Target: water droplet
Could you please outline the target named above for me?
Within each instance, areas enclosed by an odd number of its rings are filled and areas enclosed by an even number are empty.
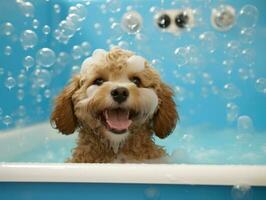
[[[54,12],[58,14],[61,12],[61,8],[59,4],[54,4],[53,9],[54,7]]]
[[[259,78],[258,78],[255,83],[255,87],[257,91],[262,93],[266,94],[266,78],[261,78],[263,77]]]
[[[36,55],[36,61],[38,65],[46,67],[50,67],[54,64],[56,60],[56,56],[54,51],[51,49],[47,48],[43,48],[39,50]]]
[[[38,38],[35,32],[31,30],[25,30],[20,36],[20,41],[24,50],[26,50],[30,48],[34,48],[36,45],[38,41]]]
[[[5,117],[4,115],[2,122],[7,126],[8,126],[13,123],[13,120],[11,116],[7,115]]]
[[[34,58],[30,56],[26,56],[23,60],[23,65],[26,69],[28,71],[34,64]]]
[[[206,49],[208,52],[212,53],[216,50],[218,42],[218,39],[215,33],[213,32],[205,32],[199,35],[199,39],[201,42],[202,47]]]
[[[50,26],[46,25],[45,24],[42,30],[45,35],[48,35],[49,34],[51,30]]]
[[[74,45],[72,49],[71,56],[72,54],[73,59],[77,60],[81,58],[83,54],[83,52],[82,48],[78,45]]]
[[[138,33],[141,29],[142,23],[142,18],[140,14],[138,12],[134,11],[129,11],[131,12],[128,12],[123,15],[121,23],[123,30],[129,34],[134,34]]]
[[[2,24],[0,28],[1,34],[2,34],[6,36],[8,36],[12,35],[15,29],[12,23],[8,22],[4,23],[3,26]]]
[[[24,99],[24,90],[22,89],[18,89],[17,94],[17,98],[20,102],[21,101]]]
[[[258,20],[259,14],[259,12],[257,8],[253,5],[246,5],[242,7],[239,13],[237,21],[238,25],[242,28],[255,27]]]
[[[51,81],[51,76],[50,72],[45,69],[36,69],[33,73],[33,78],[34,78],[33,82],[39,87],[43,88],[49,85]]]
[[[236,15],[235,10],[232,6],[228,5],[219,5],[218,7],[213,9],[211,19],[213,27],[220,31],[227,31],[231,29],[234,26],[235,22]]]
[[[32,3],[31,2],[19,1],[19,6],[23,15],[26,17],[33,17],[34,15],[34,11],[35,9]]]
[[[16,83],[15,79],[11,76],[7,77],[7,79],[5,81],[5,85],[10,91],[14,86],[15,88]]]
[[[253,128],[253,123],[252,119],[248,116],[247,115],[243,115],[238,117],[237,125],[238,131],[244,133],[248,133],[252,132]]]
[[[233,186],[231,193],[233,198],[233,200],[251,200],[251,187],[247,185],[237,185]]]
[[[39,21],[37,19],[33,19],[32,23],[32,27],[35,29],[37,29],[39,26]]]
[[[227,99],[234,99],[240,96],[241,96],[241,92],[234,84],[230,83],[226,84],[225,84],[223,88],[222,93],[223,97]]]
[[[236,120],[238,116],[239,112],[239,108],[235,103],[231,102],[229,103],[227,103],[226,108],[227,111],[226,116],[227,121],[232,122]]]
[[[6,56],[10,56],[12,53],[12,47],[10,46],[6,46],[4,49],[4,53]]]

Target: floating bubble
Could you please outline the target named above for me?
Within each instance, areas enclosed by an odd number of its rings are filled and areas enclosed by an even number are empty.
[[[30,2],[20,1],[19,4],[19,6],[23,15],[26,17],[33,17],[34,15],[35,8],[34,7],[32,3]]]
[[[194,85],[196,83],[195,76],[195,75],[189,72],[185,74],[182,79],[184,83],[186,83]]]
[[[81,58],[83,54],[82,48],[78,45],[74,45],[72,49],[71,56],[72,54],[73,59],[75,59],[76,60]]]
[[[178,103],[179,102],[183,102],[185,100],[186,96],[186,90],[183,88],[179,86],[177,86],[174,88],[177,95],[176,95]]]
[[[222,93],[223,97],[227,99],[234,99],[240,96],[241,96],[241,91],[232,83],[227,83],[229,84],[225,84],[223,88]]]
[[[70,55],[68,53],[64,52],[60,52],[57,57],[57,64],[59,64],[61,66],[66,66],[69,62],[70,64],[71,59]]]
[[[82,4],[79,3],[75,6],[71,6],[69,9],[69,14],[75,14],[79,16],[80,20],[83,20],[81,21],[85,20],[86,16],[87,18],[87,11],[86,7]]]
[[[251,49],[247,48],[247,49],[242,50],[242,59],[244,62],[246,64],[250,66],[253,66],[255,63],[255,59],[256,55],[255,57],[256,54],[254,50],[255,49]]]
[[[223,66],[227,74],[231,74],[232,73],[233,65],[235,64],[234,61],[235,60],[229,59],[228,60],[224,60],[222,63]]]
[[[96,23],[94,24],[94,28],[95,30],[97,35],[101,35],[102,33],[102,27],[100,23]]]
[[[0,30],[1,34],[2,34],[6,36],[8,36],[12,35],[15,29],[12,23],[8,22],[4,23],[2,26],[1,24]]]
[[[17,94],[17,98],[20,102],[21,101],[24,99],[24,90],[22,89],[18,89]]]
[[[234,26],[235,22],[236,15],[235,10],[231,5],[221,5],[212,10],[212,14],[211,18],[212,24],[214,28],[220,31],[227,31],[231,29]]]
[[[2,122],[7,126],[8,126],[13,123],[13,120],[11,116],[10,115],[6,115],[5,117],[4,115]]]
[[[81,44],[81,48],[84,56],[89,56],[91,52],[91,46],[89,42],[82,42]]]
[[[33,72],[33,76],[34,80],[33,80],[36,85],[37,86],[41,88],[43,88],[49,85],[51,81],[51,77],[52,79],[50,72],[45,69],[37,69]]]
[[[4,68],[0,67],[0,76],[4,74]]]
[[[212,85],[213,83],[213,78],[212,80],[211,75],[205,72],[202,74],[203,82],[204,83],[206,83],[208,85]]]
[[[35,47],[38,41],[38,38],[35,32],[31,30],[25,30],[20,36],[20,41],[24,50],[28,50],[27,49]]]
[[[199,35],[199,40],[201,41],[201,45],[208,51],[211,53],[212,53],[216,50],[218,41],[218,39],[215,33],[208,31],[210,32],[205,32]]]
[[[75,14],[69,14],[66,19],[66,24],[68,29],[74,29],[72,30],[76,31],[80,30],[82,23],[82,21],[79,15]]]
[[[37,94],[36,97],[36,101],[37,103],[41,103],[42,101],[42,95],[41,94]]]
[[[45,24],[42,30],[42,32],[46,35],[48,35],[49,34],[51,30],[50,26],[46,25]]]
[[[43,48],[39,50],[36,55],[36,63],[41,66],[47,67],[51,67],[55,62],[56,61],[56,57],[55,52],[51,49],[47,48]]]
[[[243,68],[239,68],[238,71],[239,76],[242,80],[246,80],[249,79],[249,69]]]
[[[50,89],[46,89],[44,92],[44,97],[46,98],[50,98],[51,96],[51,90]]]
[[[188,62],[188,52],[187,48],[183,47],[178,47],[180,48],[175,49],[175,53],[174,51],[176,63],[178,67],[180,67],[186,65]]]
[[[121,23],[122,29],[129,34],[134,34],[138,33],[141,29],[142,23],[142,18],[140,14],[138,12],[134,11],[130,11],[130,12],[125,13],[122,18]]]
[[[240,41],[245,44],[252,44],[254,40],[255,36],[255,28],[242,28],[240,32]]]
[[[18,75],[17,79],[17,83],[18,87],[24,87],[25,83],[27,78],[24,73],[22,73]]]
[[[72,70],[72,74],[79,74],[80,70],[80,67],[76,65],[74,65],[71,70]]]
[[[10,46],[6,46],[4,49],[4,53],[6,56],[10,56],[12,53],[12,47]]]
[[[26,56],[23,60],[23,65],[26,69],[28,71],[34,64],[34,58],[30,56]]]
[[[255,27],[258,20],[259,14],[259,12],[257,8],[253,5],[246,5],[242,7],[239,13],[237,22],[240,27],[245,28],[251,27]]]
[[[106,3],[106,7],[108,11],[109,9],[112,13],[116,13],[121,11],[121,4],[120,0],[107,0]]]
[[[231,194],[233,198],[233,200],[250,200],[251,198],[251,187],[247,185],[234,185],[232,189]]]
[[[118,46],[124,49],[129,49],[129,45],[130,46],[128,42],[126,41],[120,41],[118,44]]]
[[[266,78],[261,78],[263,77],[259,78],[258,78],[255,83],[255,87],[257,91],[262,93],[266,94]]]
[[[20,105],[17,111],[18,116],[22,117],[26,115],[26,110],[25,106],[21,105]]]
[[[237,122],[237,127],[239,132],[245,132],[243,133],[248,132],[248,133],[251,132],[253,129],[253,123],[252,119],[249,116],[245,115],[241,115],[243,116],[239,116]]]
[[[6,87],[10,90],[15,87],[16,83],[15,79],[11,76],[8,76],[6,80],[5,81],[5,87]]]
[[[37,29],[39,26],[39,21],[37,19],[33,19],[32,23],[32,27],[35,29]]]
[[[241,51],[240,50],[240,42],[236,40],[231,40],[233,41],[229,41],[226,46],[225,53],[231,57],[237,58],[238,57],[239,57]]]
[[[61,8],[59,4],[54,4],[53,8],[55,13],[57,13],[57,14],[61,12]]]
[[[227,111],[226,116],[227,121],[232,122],[236,120],[238,116],[239,112],[239,108],[235,103],[231,102],[229,103],[227,103],[226,107]]]

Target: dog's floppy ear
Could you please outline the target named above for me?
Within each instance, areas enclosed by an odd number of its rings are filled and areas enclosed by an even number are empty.
[[[50,122],[56,126],[54,128],[58,129],[61,133],[66,134],[70,134],[74,132],[77,126],[77,119],[74,114],[74,109],[72,100],[72,96],[74,93],[79,87],[79,76],[75,76],[71,81],[57,97],[56,97],[54,109],[51,115]]]
[[[159,103],[157,112],[154,114],[153,121],[153,128],[154,130],[156,135],[160,138],[164,138],[166,137],[172,132],[176,125],[177,120],[179,120],[179,117],[177,112],[175,103],[173,99],[173,92],[171,88],[165,84],[161,82],[160,81],[160,85],[157,91],[157,94],[159,99]]]

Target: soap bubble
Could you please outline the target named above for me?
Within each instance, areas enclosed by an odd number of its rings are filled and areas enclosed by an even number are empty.
[[[37,69],[33,72],[33,76],[34,80],[33,81],[38,87],[43,88],[49,85],[51,81],[51,73],[45,69]]]
[[[255,83],[255,87],[257,91],[262,93],[266,94],[266,78],[261,78],[263,77],[259,78],[258,78]]]
[[[8,76],[6,80],[5,81],[5,85],[10,91],[14,86],[15,88],[16,83],[15,79],[11,76]]]
[[[119,23],[113,22],[110,27],[111,35],[110,39],[118,41],[121,40],[123,33],[123,32]]]
[[[72,30],[76,31],[80,30],[82,24],[82,20],[81,20],[79,15],[75,14],[69,14],[66,19],[66,24],[68,29],[74,29]]]
[[[222,93],[223,97],[227,99],[234,99],[240,96],[241,96],[241,91],[232,83],[227,83],[229,84],[225,84],[223,88]]]
[[[18,89],[17,94],[17,98],[20,102],[21,101],[24,99],[24,90],[22,89]]]
[[[221,5],[216,8],[212,10],[212,15],[211,19],[213,27],[220,31],[227,31],[231,29],[235,23],[235,10],[232,6],[228,5]]]
[[[31,68],[34,64],[34,58],[30,56],[26,56],[23,60],[23,65],[26,69],[28,72],[29,68]]]
[[[140,14],[138,12],[134,11],[129,11],[131,12],[128,12],[123,15],[121,23],[123,30],[129,34],[135,34],[139,32],[141,28],[142,24],[142,18]]]
[[[183,82],[186,83],[194,85],[196,83],[195,76],[195,75],[189,72],[185,74],[182,78]]]
[[[84,20],[87,16],[87,10],[85,6],[79,3],[75,6],[71,6],[69,9],[69,14],[75,14],[79,16],[80,20]]]
[[[126,41],[120,41],[118,44],[118,46],[124,49],[129,49],[129,45],[130,46],[128,42]]]
[[[17,111],[18,116],[22,117],[26,115],[26,110],[25,106],[21,105],[20,105]]]
[[[249,69],[245,68],[239,68],[238,71],[239,76],[242,80],[246,80],[249,79]]]
[[[23,15],[27,17],[33,17],[34,15],[34,11],[35,9],[32,3],[30,2],[20,1],[19,6],[21,10]]]
[[[242,28],[240,32],[240,41],[245,44],[252,44],[254,40],[255,36],[255,29],[253,28]]]
[[[256,54],[254,50],[255,49],[251,49],[247,48],[247,49],[242,50],[242,59],[244,62],[246,64],[250,66],[253,66],[255,63],[255,59],[256,55],[255,57]]]
[[[235,60],[229,59],[228,60],[224,60],[222,63],[223,66],[226,72],[226,73],[231,74],[232,73],[233,65],[235,64],[234,61]]]
[[[101,35],[102,33],[102,27],[100,23],[96,23],[94,24],[94,28],[95,30],[97,35]]]
[[[81,44],[81,48],[84,56],[89,56],[91,52],[91,46],[89,42],[82,42]]]
[[[231,40],[233,41],[229,41],[226,46],[225,53],[230,56],[236,58],[240,55],[240,45],[239,41],[235,40]]]
[[[41,66],[47,67],[51,67],[55,62],[56,61],[56,57],[55,52],[51,49],[47,48],[43,48],[39,50],[36,55],[36,63]]]
[[[54,12],[58,14],[59,13],[61,12],[61,8],[59,4],[54,4],[53,9],[54,7]]]
[[[239,132],[251,132],[253,129],[253,122],[252,120],[249,116],[245,115],[241,115],[243,116],[239,116],[237,122],[237,127]]]
[[[206,49],[211,53],[212,53],[216,50],[218,41],[218,39],[215,33],[208,31],[210,32],[205,32],[199,35],[199,39],[201,42],[202,47]]]
[[[233,199],[234,200],[250,200],[251,198],[251,187],[247,185],[236,185],[234,186],[233,187],[231,192]]]
[[[48,35],[49,34],[51,30],[50,26],[46,25],[45,24],[42,30],[42,32],[46,35]]]
[[[6,36],[8,36],[12,35],[15,29],[12,23],[8,22],[4,23],[2,26],[1,24],[0,30],[1,34],[2,34]]]
[[[204,83],[208,85],[212,85],[213,84],[213,80],[210,74],[209,74],[205,72],[202,74],[203,82]]]
[[[24,50],[28,50],[27,49],[35,47],[38,41],[38,38],[35,32],[31,30],[25,30],[20,36],[20,41]]]
[[[72,49],[72,50],[71,54],[74,60],[80,59],[82,57],[83,53],[82,48],[78,45],[74,45]]]
[[[239,112],[239,108],[235,103],[231,102],[229,103],[227,103],[226,108],[227,111],[226,116],[227,121],[232,122],[236,120],[238,116]]]
[[[22,73],[18,75],[17,82],[18,87],[24,87],[27,77],[26,78],[25,74]]]
[[[76,65],[74,65],[71,70],[73,75],[75,74],[79,74],[80,71],[80,67]]]
[[[36,99],[35,99],[37,103],[41,103],[42,101],[42,95],[38,94],[36,95]]]
[[[66,66],[69,62],[70,64],[71,59],[70,55],[68,53],[64,52],[60,52],[57,57],[57,64],[61,65],[62,66]]]
[[[6,46],[4,49],[4,53],[6,56],[10,56],[12,53],[12,47],[10,46]]]
[[[10,115],[6,115],[5,117],[4,115],[2,122],[7,126],[8,126],[13,123],[13,120],[11,116]]]
[[[108,11],[109,9],[112,13],[116,13],[121,11],[121,4],[120,0],[107,0],[106,3],[106,7]]]
[[[183,47],[178,47],[180,48],[175,49],[175,53],[174,51],[176,63],[178,67],[180,67],[186,65],[188,62],[188,52],[187,48]]]
[[[39,21],[37,19],[33,19],[32,23],[32,27],[35,29],[37,29],[39,26]]]
[[[238,21],[238,25],[243,28],[244,27],[246,28],[251,27],[255,27],[258,20],[259,15],[259,11],[258,10],[255,6],[251,5],[246,5],[242,7],[239,13],[237,23]]]

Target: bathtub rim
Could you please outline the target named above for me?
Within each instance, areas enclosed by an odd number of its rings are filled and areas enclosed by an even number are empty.
[[[177,164],[95,164],[51,163],[47,164],[39,163],[0,163],[0,182],[53,182],[57,183],[61,182],[70,183],[121,183],[144,184],[167,184],[190,185],[212,185],[231,186],[235,185],[260,186],[266,186],[266,166],[250,165],[199,165]]]

